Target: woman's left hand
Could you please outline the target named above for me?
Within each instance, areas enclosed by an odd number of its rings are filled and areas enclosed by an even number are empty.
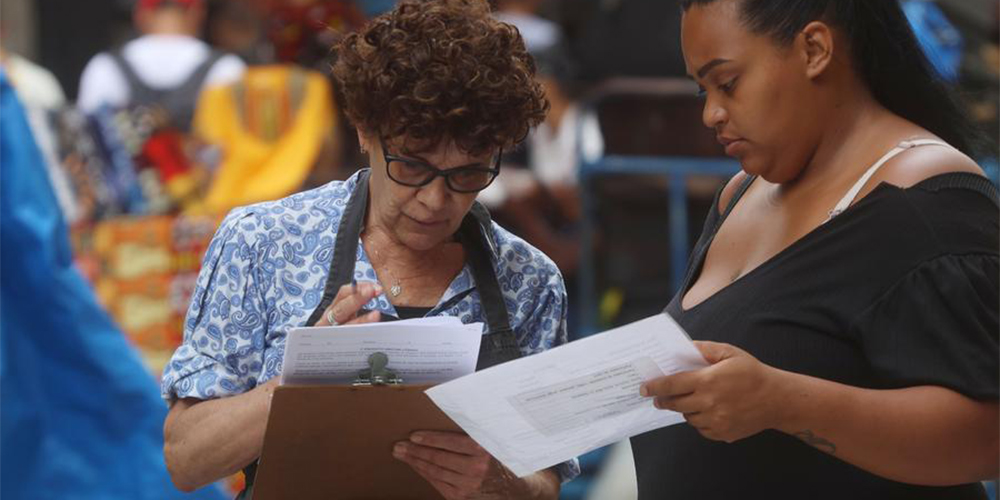
[[[523,490],[523,481],[503,466],[467,435],[448,432],[420,431],[413,434],[409,440],[397,443],[393,451],[394,457],[408,464],[423,477],[448,500],[518,498],[524,498],[517,493]]]
[[[783,398],[780,393],[782,372],[761,362],[748,353],[730,344],[696,341],[695,345],[711,366],[698,370],[680,373],[652,380],[642,385],[641,394],[648,397],[654,397],[656,408],[676,411],[683,414],[688,423],[709,439],[731,443],[777,426],[780,419]]]

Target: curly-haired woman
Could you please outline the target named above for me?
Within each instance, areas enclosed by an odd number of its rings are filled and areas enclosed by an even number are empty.
[[[346,111],[372,164],[344,182],[335,182],[285,199],[236,209],[224,220],[208,250],[185,323],[183,340],[164,372],[161,391],[172,406],[165,425],[165,457],[175,483],[188,491],[233,473],[253,462],[260,454],[271,392],[275,386],[288,329],[300,326],[373,322],[385,319],[448,315],[486,324],[479,368],[544,350],[566,341],[566,301],[564,285],[558,270],[546,256],[490,221],[474,197],[499,174],[501,151],[519,142],[544,116],[548,105],[533,78],[534,67],[515,28],[492,19],[485,3],[475,0],[406,1],[341,42],[334,73],[344,91]],[[418,441],[401,442],[392,453],[413,467],[447,498],[487,497],[556,498],[560,482],[576,474],[575,461],[518,480],[464,434],[423,433]]]

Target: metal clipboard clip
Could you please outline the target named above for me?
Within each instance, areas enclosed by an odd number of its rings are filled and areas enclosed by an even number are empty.
[[[369,356],[368,360],[369,368],[360,370],[357,377],[352,385],[356,387],[361,386],[392,385],[400,385],[404,381],[394,371],[387,369],[388,357],[384,352],[375,352]]]

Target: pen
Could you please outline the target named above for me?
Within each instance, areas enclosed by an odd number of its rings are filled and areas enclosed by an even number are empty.
[[[370,312],[366,307],[362,307],[355,313],[355,317],[359,317]],[[351,282],[352,290],[352,294],[357,294],[357,279],[352,277],[352,284]]]

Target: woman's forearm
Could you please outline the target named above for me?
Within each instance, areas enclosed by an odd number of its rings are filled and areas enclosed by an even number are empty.
[[[183,491],[191,491],[234,473],[258,458],[262,447],[271,395],[277,383],[275,379],[246,393],[230,397],[201,401],[190,399],[176,401],[172,406],[164,425],[164,451],[167,467],[176,486]]]
[[[900,482],[928,485],[946,485],[966,483],[998,477],[1000,434],[998,404],[977,402],[948,389],[932,386],[924,386],[893,390],[868,390],[787,372],[780,372],[782,393],[778,430],[792,435],[817,448],[874,474]]]

